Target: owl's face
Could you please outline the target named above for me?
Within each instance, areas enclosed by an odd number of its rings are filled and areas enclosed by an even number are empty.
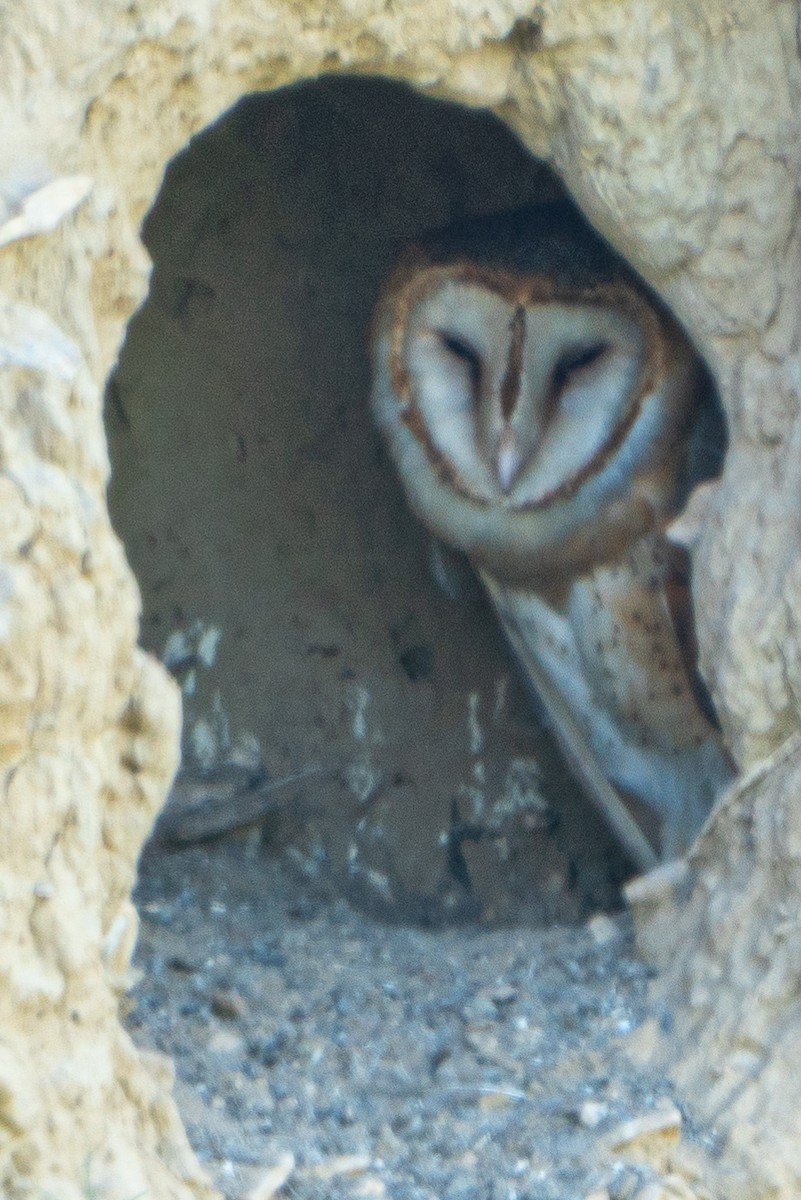
[[[590,563],[611,550],[621,529],[621,545],[675,510],[676,457],[686,434],[698,377],[696,357],[679,327],[628,278],[605,278],[594,286],[566,284],[552,276],[462,261],[434,263],[423,257],[402,262],[379,309],[374,348],[374,411],[387,439],[413,507],[436,534],[494,569],[518,574],[518,563],[546,571]]]
[[[432,455],[449,466],[453,482],[470,497],[514,509],[540,506],[572,485],[607,448],[619,429],[629,423],[644,389],[645,333],[630,315],[598,304],[530,303],[512,300],[499,291],[446,277],[435,279],[412,313],[400,353],[408,381],[410,408],[426,429]]]

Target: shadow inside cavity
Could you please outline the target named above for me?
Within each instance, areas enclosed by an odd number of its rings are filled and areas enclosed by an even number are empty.
[[[563,765],[517,679],[487,603],[467,575],[451,599],[432,578],[429,541],[409,511],[368,415],[370,318],[381,282],[398,248],[422,232],[468,217],[563,195],[559,181],[494,117],[418,96],[406,86],[375,79],[325,78],[267,95],[248,96],[172,161],[142,233],[154,264],[149,298],[133,320],[108,390],[106,416],[113,466],[109,505],[143,593],[143,644],[166,661],[184,689],[184,783],[189,789],[219,778],[232,786],[232,806],[254,789],[282,781],[263,831],[270,852],[283,853],[308,877],[386,918],[418,922],[572,922],[599,908],[614,907],[629,865]],[[721,429],[710,426],[709,441],[720,455]]]

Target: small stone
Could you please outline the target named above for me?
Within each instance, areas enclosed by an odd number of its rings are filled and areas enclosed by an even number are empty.
[[[595,1129],[606,1119],[609,1113],[609,1105],[601,1101],[588,1100],[581,1105],[578,1115],[580,1124],[589,1129]]]
[[[587,921],[587,928],[596,944],[600,946],[607,945],[621,937],[621,932],[616,922],[606,914],[597,914]]]
[[[243,998],[235,991],[226,989],[218,989],[213,994],[211,1000],[211,1008],[214,1015],[223,1020],[232,1021],[241,1019],[246,1014],[246,1004]]]
[[[485,995],[479,995],[470,1000],[462,1009],[462,1018],[469,1023],[478,1023],[495,1022],[499,1018],[495,1003]]]
[[[585,1195],[584,1200],[610,1200],[609,1191],[603,1187],[596,1189]]]
[[[166,966],[177,973],[186,974],[194,974],[200,971],[201,965],[198,961],[194,961],[183,954],[170,955],[166,960]]]
[[[140,911],[145,920],[155,924],[167,927],[174,921],[174,912],[173,907],[165,902],[151,901],[141,906]]]
[[[629,1155],[635,1154],[653,1163],[663,1156],[666,1150],[680,1140],[682,1120],[680,1110],[669,1102],[642,1116],[633,1118],[618,1125],[609,1135],[608,1143],[612,1151]]]
[[[229,1055],[235,1054],[240,1055],[245,1052],[244,1040],[233,1030],[225,1028],[218,1028],[210,1037],[205,1048],[210,1053]]]
[[[354,1183],[351,1189],[351,1195],[364,1198],[364,1200],[379,1200],[386,1195],[386,1188],[384,1183],[378,1176],[371,1174],[367,1174]]]

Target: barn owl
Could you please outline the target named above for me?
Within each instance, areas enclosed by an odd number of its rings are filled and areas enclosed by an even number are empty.
[[[650,807],[659,822],[662,858],[676,857],[688,847],[733,771],[694,664],[687,561],[665,533],[694,486],[718,470],[722,439],[712,384],[683,331],[622,260],[601,241],[571,206],[559,202],[473,220],[423,239],[400,257],[381,296],[374,319],[372,408],[413,510],[438,540],[466,554],[486,589],[519,662],[578,778],[641,870],[656,864],[655,850],[628,806],[632,797]]]

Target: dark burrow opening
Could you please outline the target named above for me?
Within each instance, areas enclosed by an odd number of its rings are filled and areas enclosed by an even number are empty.
[[[399,247],[422,233],[459,220],[563,196],[561,184],[494,116],[422,97],[405,86],[382,80],[332,77],[245,99],[171,161],[142,235],[154,262],[149,298],[133,320],[107,392],[106,418],[113,468],[109,505],[143,594],[142,643],[164,661],[183,688],[183,765],[164,826],[149,853],[163,853],[163,843],[235,827],[268,858],[279,858],[322,895],[339,896],[384,919],[421,924],[570,924],[619,905],[619,887],[633,868],[567,769],[517,676],[489,605],[466,569],[443,587],[432,564],[430,538],[411,515],[368,412],[370,319],[383,278]]]
[[[267,95],[247,97],[171,162],[143,232],[154,266],[149,297],[132,322],[107,394],[106,418],[113,468],[109,506],[143,593],[142,641],[172,671],[184,694],[183,766],[164,816],[142,858],[136,898],[143,921],[136,959],[144,974],[128,1005],[127,1024],[140,1045],[168,1052],[176,1063],[176,1094],[193,1146],[226,1196],[288,1194],[299,1200],[355,1196],[414,1200],[569,1200],[578,1195],[633,1196],[656,1177],[651,1167],[623,1162],[614,1133],[633,1117],[677,1110],[665,1077],[627,1057],[624,1039],[670,1019],[647,1005],[647,971],[633,956],[628,918],[619,911],[620,887],[633,868],[567,768],[520,680],[485,595],[462,563],[443,577],[428,536],[411,514],[368,411],[370,320],[381,284],[398,249],[421,233],[461,220],[562,197],[561,183],[497,119],[376,79],[325,78]],[[683,1138],[705,1137],[683,1113]]]

